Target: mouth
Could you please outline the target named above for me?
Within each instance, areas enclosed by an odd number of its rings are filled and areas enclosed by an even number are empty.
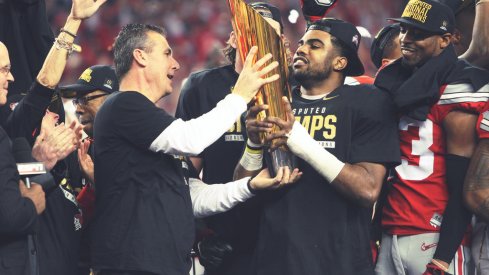
[[[412,55],[415,51],[415,49],[409,47],[403,46],[401,46],[401,51],[403,55]]]
[[[303,57],[299,56],[300,57],[295,57],[293,60],[293,67],[296,68],[300,67],[309,63],[307,59]]]
[[[173,79],[174,75],[168,74],[167,76],[171,81]]]

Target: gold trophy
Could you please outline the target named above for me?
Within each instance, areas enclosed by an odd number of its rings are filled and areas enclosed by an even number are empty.
[[[286,120],[287,118],[282,100],[283,95],[287,97],[291,103],[292,99],[288,82],[289,72],[286,48],[281,38],[277,32],[258,12],[241,0],[227,0],[231,13],[231,19],[233,28],[237,41],[237,51],[243,63],[248,53],[252,46],[258,46],[257,60],[261,58],[267,53],[271,53],[274,57],[264,67],[274,60],[279,62],[279,66],[270,72],[268,76],[275,74],[280,74],[279,80],[273,82],[265,85],[261,88],[256,97],[256,105],[266,104],[269,105],[269,109],[260,113],[257,118],[261,120],[265,119],[267,116],[276,117]],[[270,173],[275,175],[279,167],[288,166],[292,171],[296,166],[295,157],[286,146],[281,146],[265,157],[269,168],[273,167],[273,172],[270,168]],[[271,132],[279,130],[275,124]],[[263,142],[266,135],[264,132],[261,137]],[[278,142],[275,139],[272,143]]]

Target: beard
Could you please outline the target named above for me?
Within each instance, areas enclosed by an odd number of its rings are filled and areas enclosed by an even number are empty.
[[[318,83],[321,82],[329,77],[331,73],[331,68],[325,65],[320,68],[315,69],[313,68],[308,68],[305,70],[293,70],[293,76],[296,81],[303,87],[306,89],[309,89],[313,87]]]

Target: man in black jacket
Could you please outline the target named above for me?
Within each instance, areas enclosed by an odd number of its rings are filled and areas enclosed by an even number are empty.
[[[29,271],[27,241],[28,234],[33,233],[38,216],[45,208],[45,196],[41,187],[34,183],[29,190],[20,179],[11,149],[11,142],[4,130],[0,126],[0,274],[25,274]],[[0,107],[6,103],[7,89],[10,82],[13,82],[14,78],[10,71],[10,62],[7,49],[4,44],[0,42]]]

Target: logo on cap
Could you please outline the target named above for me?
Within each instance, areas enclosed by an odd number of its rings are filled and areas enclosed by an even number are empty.
[[[110,89],[112,89],[112,80],[110,79],[106,79],[103,85],[104,86]]]
[[[442,22],[442,26],[439,28],[445,31],[447,31],[448,22],[445,20]]]
[[[428,13],[429,11],[432,7],[432,5],[422,1],[410,1],[407,5],[401,17],[406,18],[411,18],[422,23],[425,23],[427,18],[428,18]]]
[[[90,82],[92,77],[91,76],[92,70],[89,68],[85,70],[82,74],[79,79],[83,80],[89,83]]]
[[[354,35],[352,38],[352,43],[354,43],[357,48],[359,43],[359,39],[358,35]]]

